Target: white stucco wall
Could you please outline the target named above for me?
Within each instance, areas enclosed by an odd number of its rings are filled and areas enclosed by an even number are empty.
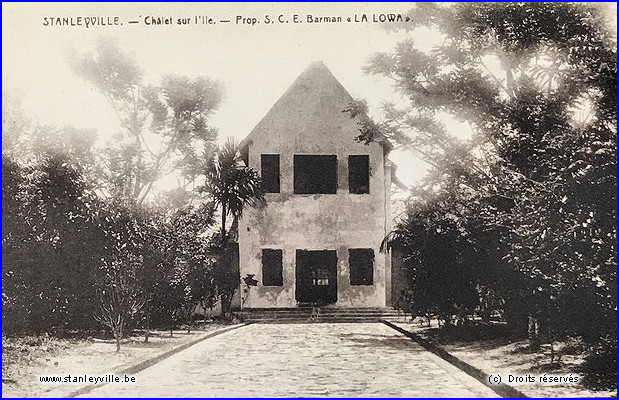
[[[338,294],[337,307],[384,307],[389,297],[390,267],[387,255],[379,253],[380,244],[391,225],[387,220],[389,203],[388,197],[390,181],[381,145],[376,143],[368,145],[357,143],[353,140],[358,133],[358,125],[341,111],[351,99],[347,93],[324,66],[314,64],[300,77],[251,133],[246,142],[249,149],[249,165],[260,172],[260,154],[280,154],[280,193],[266,195],[267,206],[261,209],[247,209],[239,224],[240,275],[254,274],[260,284],[251,288],[243,304],[244,308],[295,307],[295,253],[297,249],[312,250],[336,250],[338,259]],[[295,154],[336,154],[338,161],[338,186],[336,194],[293,194],[293,158]],[[375,257],[373,286],[350,286],[348,256],[348,248],[373,248]],[[349,194],[348,189],[348,155],[370,155],[370,194]],[[283,287],[262,287],[261,251],[265,248],[283,249]]]

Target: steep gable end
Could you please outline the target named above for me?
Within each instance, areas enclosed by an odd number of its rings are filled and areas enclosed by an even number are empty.
[[[269,143],[271,147],[276,148],[278,143],[287,143],[294,142],[305,147],[307,152],[320,152],[321,146],[338,146],[338,143],[350,143],[358,133],[358,127],[355,121],[341,111],[354,99],[350,95],[322,62],[314,62],[301,74],[281,97],[241,144],[242,148],[253,141]],[[311,137],[311,142],[306,140]]]

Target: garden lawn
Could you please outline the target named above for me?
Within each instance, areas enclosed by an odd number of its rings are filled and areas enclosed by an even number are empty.
[[[508,374],[523,376],[527,374],[539,375],[548,374],[578,374],[578,368],[584,360],[584,355],[571,351],[565,353],[566,343],[555,343],[555,350],[566,354],[562,354],[560,364],[550,365],[550,345],[543,345],[541,351],[537,353],[529,353],[527,340],[492,339],[471,341],[457,340],[440,341],[437,336],[436,321],[432,320],[432,327],[420,326],[418,322],[393,322],[404,329],[410,331],[444,349],[457,358],[489,374],[500,374],[504,382],[530,397],[542,397],[546,398],[563,397],[616,397],[616,388],[612,391],[595,391],[578,384],[516,384],[507,382]]]
[[[79,339],[62,339],[46,336],[2,337],[2,397],[62,397],[86,385],[82,384],[44,384],[39,382],[39,377],[45,375],[63,376],[72,375],[97,375],[112,374],[168,351],[175,347],[194,340],[224,326],[217,324],[210,324],[191,332],[175,330],[172,337],[169,331],[152,331],[148,342],[144,343],[144,336],[133,336],[123,340],[120,352],[116,352],[115,340],[102,340],[93,338]]]

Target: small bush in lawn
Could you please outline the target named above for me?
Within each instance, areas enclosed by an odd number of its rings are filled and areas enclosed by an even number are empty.
[[[578,355],[582,354],[585,350],[586,346],[581,338],[568,337],[565,341],[561,349],[562,354],[569,355]]]

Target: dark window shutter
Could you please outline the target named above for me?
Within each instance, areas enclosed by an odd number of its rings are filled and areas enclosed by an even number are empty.
[[[261,175],[262,185],[264,192],[269,193],[280,193],[280,158],[278,154],[261,154]]]
[[[263,286],[283,286],[283,262],[282,258],[283,254],[281,249],[262,249],[262,282]]]
[[[369,155],[350,155],[348,158],[348,173],[349,193],[356,194],[364,194],[369,193],[369,180],[370,176],[369,171]]]
[[[349,249],[349,258],[350,280],[351,285],[373,285],[374,253],[373,249],[360,248],[358,249]]]

